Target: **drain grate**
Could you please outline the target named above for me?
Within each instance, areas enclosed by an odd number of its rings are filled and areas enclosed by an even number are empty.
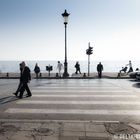
[[[1,125],[0,128],[0,134],[4,134],[4,133],[12,131],[10,132],[16,132],[20,130],[20,128],[13,125]]]
[[[35,131],[36,135],[43,136],[50,136],[54,134],[54,131],[50,129],[46,128],[38,128],[40,129],[35,129]]]
[[[113,135],[128,134],[136,134],[138,131],[134,128],[124,123],[112,123],[114,124],[109,123],[105,123],[105,127],[108,133],[109,133]]]

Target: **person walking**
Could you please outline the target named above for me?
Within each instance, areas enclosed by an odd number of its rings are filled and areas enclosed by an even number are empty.
[[[25,91],[26,89],[27,93],[26,97],[28,97],[32,96],[31,92],[28,86],[29,81],[30,83],[31,77],[30,71],[29,67],[26,66],[25,62],[22,62],[22,67],[21,78],[22,86],[20,90],[20,93],[19,98],[22,98],[23,96],[24,91]]]
[[[103,65],[102,66],[101,61],[97,66],[98,77],[101,78],[102,77]]]
[[[37,80],[38,78],[38,76],[40,72],[40,68],[36,62],[36,64],[34,70],[34,71],[36,75]]]
[[[19,64],[20,71],[20,75],[19,84],[17,89],[15,93],[12,93],[16,96],[18,96],[18,94],[22,86],[21,78],[22,68],[22,63]]]
[[[133,72],[132,63],[130,59],[129,62],[126,66],[129,66],[129,69],[127,73]]]
[[[63,69],[63,65],[59,60],[57,66],[58,72],[58,76],[61,77],[61,70]]]
[[[78,74],[78,71],[80,75],[81,74],[80,67],[80,65],[78,61],[77,61],[75,65],[76,70],[75,74]]]

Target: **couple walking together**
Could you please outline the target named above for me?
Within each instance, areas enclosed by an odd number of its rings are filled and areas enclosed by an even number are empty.
[[[13,94],[19,97],[20,99],[21,97],[22,99],[24,91],[25,91],[26,89],[27,93],[26,97],[28,97],[32,96],[31,92],[28,86],[29,81],[30,83],[31,78],[30,71],[29,67],[27,67],[24,61],[18,65],[20,65],[20,83],[19,83],[17,91]],[[20,92],[19,96],[18,95],[18,92]]]

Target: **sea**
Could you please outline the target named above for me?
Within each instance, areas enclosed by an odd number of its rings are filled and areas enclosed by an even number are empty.
[[[55,60],[51,61],[25,61],[26,65],[30,68],[31,72],[34,72],[34,68],[36,63],[38,63],[38,65],[40,68],[42,73],[46,73],[46,66],[47,66],[51,65],[53,68],[52,73],[56,73],[58,72],[57,65],[57,61],[53,61]],[[0,73],[19,73],[19,63],[21,63],[21,61],[0,61]],[[102,63],[104,68],[104,72],[119,72],[119,71],[122,67],[126,67],[124,66],[129,63],[129,59],[128,61],[104,61],[100,62]],[[88,62],[86,61],[78,61],[80,65],[81,71],[83,74],[84,72],[87,73],[88,71]],[[68,61],[68,73],[71,74],[75,72],[75,65],[76,61]],[[96,68],[99,61],[91,61],[90,64],[90,72],[92,73],[97,71]],[[132,63],[133,69],[139,68],[140,70],[140,61],[131,61]],[[63,64],[65,62],[63,61],[59,61]]]

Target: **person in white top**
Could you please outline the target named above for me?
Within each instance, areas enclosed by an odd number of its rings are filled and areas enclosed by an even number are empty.
[[[128,73],[133,72],[132,63],[130,59],[129,64],[128,64],[125,66],[129,66],[129,68]]]
[[[62,77],[61,76],[61,70],[63,69],[63,65],[59,60],[57,66],[58,72],[58,76]]]

